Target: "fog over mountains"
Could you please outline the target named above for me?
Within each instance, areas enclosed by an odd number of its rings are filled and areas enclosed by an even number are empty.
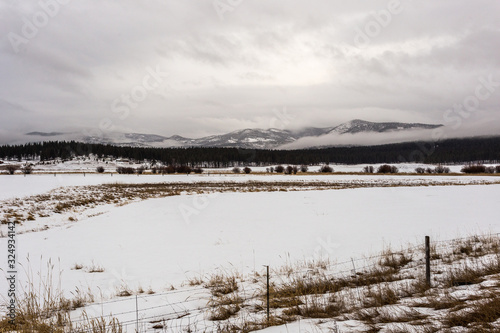
[[[97,143],[139,147],[188,147],[192,146],[203,147],[233,147],[259,149],[270,149],[283,148],[294,149],[294,145],[304,141],[306,144],[299,144],[300,148],[342,145],[357,145],[361,144],[355,139],[362,135],[366,139],[381,133],[396,134],[395,141],[399,137],[403,137],[405,133],[414,133],[420,130],[430,130],[443,126],[431,124],[390,122],[372,122],[356,119],[336,126],[323,128],[311,127],[295,131],[273,128],[267,129],[247,129],[237,130],[226,134],[214,135],[198,138],[189,138],[178,135],[166,136],[151,134],[112,132],[104,133],[100,136],[88,135],[84,130],[80,133],[72,133],[52,132],[48,133],[35,131],[26,133],[24,142],[73,140],[88,143]],[[342,138],[341,142],[335,139]]]

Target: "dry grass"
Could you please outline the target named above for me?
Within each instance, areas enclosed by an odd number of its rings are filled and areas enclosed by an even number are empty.
[[[253,331],[262,330],[269,327],[285,325],[288,321],[286,319],[276,316],[272,316],[268,319],[264,317],[260,319],[246,320],[239,324],[229,324],[221,325],[217,328],[216,332],[241,333],[248,333]]]
[[[414,307],[424,307],[431,308],[435,310],[445,310],[450,309],[457,310],[461,309],[465,307],[465,300],[461,300],[456,297],[452,296],[449,292],[445,292],[444,295],[433,295],[428,297],[424,300],[419,301],[413,304]]]
[[[353,316],[353,318],[364,322],[370,325],[380,324],[395,323],[406,323],[418,321],[427,318],[427,316],[414,309],[410,309],[401,307],[397,308],[393,307],[389,309],[385,308],[373,308],[363,309],[356,312]]]
[[[271,286],[270,293],[273,299],[293,299],[300,296],[315,294],[324,294],[330,292],[337,292],[347,285],[346,281],[339,279],[335,279],[324,276],[320,277],[294,277],[288,281],[280,284]]]
[[[407,265],[413,261],[413,259],[411,255],[407,253],[403,252],[399,253],[393,253],[389,251],[386,251],[384,257],[383,256],[379,263],[382,266],[391,268],[394,270],[399,270]]]
[[[448,327],[459,326],[466,327],[471,332],[495,332],[495,323],[500,317],[500,284],[489,283],[483,287],[472,286],[486,278],[494,282],[496,276],[500,276],[500,255],[498,255],[498,237],[480,237],[480,239],[469,238],[454,242],[452,247],[433,247],[433,260],[440,263],[442,272],[436,275],[432,289],[425,281],[423,254],[414,249],[395,253],[387,250],[379,256],[372,257],[375,262],[350,275],[336,278],[326,272],[333,264],[327,263],[306,263],[307,273],[294,273],[301,268],[288,265],[278,270],[272,277],[270,292],[270,303],[271,313],[283,323],[304,318],[341,321],[351,319],[363,322],[371,333],[383,330],[389,332],[437,332],[443,323]],[[250,327],[254,330],[263,326],[252,326],[252,320],[244,317],[239,313],[247,301],[240,298],[233,300],[230,296],[217,304],[215,317],[221,319],[220,323],[234,322],[236,318],[243,318],[243,325],[231,326],[234,332]],[[457,288],[471,288],[493,293],[486,302],[480,294],[457,298],[452,292]],[[260,300],[264,305],[253,305],[256,314],[265,313],[266,291],[264,287],[260,293]],[[254,280],[262,282],[262,278],[259,274]],[[450,258],[448,263],[439,258]],[[220,283],[220,279],[215,279],[216,283]]]
[[[335,300],[322,297],[306,297],[304,302],[297,303],[294,307],[287,307],[283,312],[284,315],[291,317],[295,316],[299,316],[309,318],[333,318],[341,314],[346,312],[345,304],[341,301],[335,301]]]
[[[381,307],[386,305],[397,304],[400,299],[396,292],[390,285],[386,284],[378,284],[373,287],[369,286],[367,291],[364,296],[364,301],[363,303],[364,307]]]
[[[72,268],[74,270],[80,270],[84,268],[85,267],[81,264],[77,263],[75,263]]]
[[[128,297],[133,295],[133,291],[126,285],[121,285],[121,286],[117,288],[116,296],[121,297]]]
[[[46,274],[37,286],[33,282],[33,272],[29,269],[25,272],[27,276],[28,280],[26,287],[21,288],[16,299],[16,317],[13,325],[8,318],[0,320],[0,332],[18,332],[22,333],[27,332],[55,333],[78,332],[105,333],[121,333],[122,329],[120,324],[117,319],[111,317],[107,320],[100,318],[88,318],[84,313],[84,320],[76,324],[72,322],[69,313],[74,310],[94,302],[94,297],[90,290],[84,291],[78,288],[71,293],[73,297],[70,299],[64,298],[62,290],[58,289],[60,282],[55,281],[61,277],[54,274],[54,266],[49,259],[47,265]]]
[[[203,277],[193,277],[188,280],[188,285],[191,286],[198,286],[203,284],[204,282],[202,278]]]
[[[472,262],[463,262],[457,267],[450,268],[448,273],[443,282],[447,287],[455,286],[459,286],[476,284],[482,282],[486,276],[497,274],[500,274],[500,253],[492,257],[488,257],[483,260]]]
[[[226,320],[230,318],[234,315],[238,313],[241,309],[239,305],[235,304],[235,305],[231,304],[233,305],[220,305],[215,307],[210,310],[209,316],[209,320],[215,321],[219,321]]]
[[[454,327],[458,326],[467,327],[472,324],[477,324],[485,328],[491,328],[491,324],[499,319],[500,319],[500,295],[493,295],[489,298],[476,302],[469,307],[465,309],[448,313],[448,315],[445,319],[445,324],[449,327]]]
[[[86,267],[86,272],[91,273],[101,273],[105,271],[104,267],[93,262],[92,262],[90,266],[88,267]]]
[[[232,293],[238,290],[237,276],[227,276],[220,274],[216,274],[211,276],[207,283],[204,286],[209,289],[213,295],[218,297]]]
[[[22,200],[16,199],[3,201],[0,210],[0,223],[5,224],[10,221],[20,224],[34,220],[38,217],[47,217],[56,214],[70,213],[75,215],[87,209],[107,204],[124,205],[134,201],[178,195],[182,193],[195,194],[204,194],[230,192],[265,192],[288,191],[333,190],[379,187],[387,187],[444,186],[463,186],[465,182],[453,181],[428,181],[424,183],[401,180],[372,179],[363,182],[355,181],[296,181],[292,180],[281,182],[264,181],[230,182],[219,183],[213,182],[177,183],[107,184],[88,186],[65,187],[53,190],[47,194],[38,195],[27,197]],[[397,260],[403,260],[399,265],[404,264],[405,258],[394,258],[393,262],[388,260],[387,264],[393,266],[398,265]],[[470,183],[476,185],[482,184],[487,185],[500,182],[491,182],[479,180],[475,180]],[[73,215],[66,218],[71,221],[76,220]]]
[[[71,331],[76,332],[104,333],[123,333],[123,328],[119,321],[115,318],[106,319],[102,318],[89,318],[85,311],[83,315],[84,320],[82,324],[77,327],[71,327]]]
[[[208,316],[209,320],[214,321],[221,321],[229,319],[240,311],[244,300],[238,293],[239,288],[236,276],[232,275],[213,274],[208,280],[204,287],[209,289],[212,295],[212,297],[208,303],[208,307],[210,308]]]

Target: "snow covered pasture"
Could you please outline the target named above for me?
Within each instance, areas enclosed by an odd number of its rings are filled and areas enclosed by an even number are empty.
[[[245,297],[251,297],[263,286],[263,265],[270,265],[272,274],[288,269],[301,271],[312,261],[344,262],[375,254],[388,247],[397,250],[422,243],[425,235],[431,236],[432,240],[444,240],[472,234],[500,233],[497,207],[500,188],[497,177],[448,176],[313,175],[309,176],[259,175],[163,176],[157,175],[125,176],[67,174],[59,175],[0,176],[2,210],[11,210],[11,215],[3,218],[16,218],[15,212],[26,212],[45,205],[52,211],[32,212],[33,220],[27,220],[17,227],[18,285],[20,289],[30,281],[36,285],[51,269],[54,273],[54,285],[68,298],[86,295],[90,304],[73,312],[72,317],[79,321],[82,310],[92,317],[113,314],[124,324],[124,331],[134,332],[137,303],[141,331],[154,332],[154,325],[162,326],[162,320],[170,320],[172,331],[179,331],[180,327],[203,319],[194,331],[212,330],[216,325],[201,308],[205,308],[212,295],[206,285],[217,276],[237,276]],[[64,193],[75,200],[80,196],[97,198],[96,189],[113,189],[118,181],[121,190],[131,195],[125,200],[113,199],[105,203],[53,211],[59,194]],[[175,187],[177,183],[187,187],[167,196],[162,192],[158,195],[130,194],[127,185],[162,184],[163,190]],[[310,332],[323,330],[314,320],[306,320],[283,327],[267,328],[268,332],[304,331]],[[2,244],[1,267],[6,275],[7,246]],[[6,279],[0,279],[2,295],[7,288]],[[214,184],[203,187],[185,185],[201,183]],[[34,205],[36,195],[42,195],[42,201]],[[232,186],[230,191],[220,190],[225,186]],[[48,269],[48,260],[55,266]]]

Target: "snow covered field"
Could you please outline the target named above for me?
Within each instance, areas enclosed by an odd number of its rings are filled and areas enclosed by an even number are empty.
[[[448,239],[475,233],[500,232],[500,221],[498,217],[498,201],[500,185],[490,185],[397,187],[383,187],[312,191],[196,194],[150,199],[121,206],[106,205],[94,216],[77,216],[77,222],[66,223],[48,230],[17,235],[16,242],[21,284],[25,283],[24,269],[33,271],[31,278],[36,281],[38,273],[46,274],[46,262],[50,259],[60,277],[61,288],[70,298],[77,290],[90,290],[96,297],[95,302],[122,300],[118,302],[87,308],[90,314],[130,312],[135,306],[135,297],[119,298],[115,295],[126,288],[134,293],[141,289],[154,291],[159,297],[142,297],[140,307],[161,306],[167,300],[171,303],[189,300],[194,307],[206,305],[207,293],[186,285],[188,281],[218,272],[235,272],[244,275],[262,271],[264,264],[275,268],[308,260],[328,257],[332,261],[343,261],[375,253],[390,245],[394,249],[411,244],[422,244],[425,234],[435,239]],[[141,176],[68,174],[58,175],[0,176],[1,200],[46,193],[54,188],[108,183],[211,182],[235,181],[239,182],[256,181],[274,182],[291,181],[340,181],[363,182],[369,181],[444,182],[453,181],[467,183],[477,181],[496,182],[498,177],[446,176],[315,175],[309,176],[261,175]],[[123,321],[133,321],[136,315],[133,311],[117,317]],[[0,265],[6,272],[6,245],[2,245],[4,255],[0,256]],[[164,313],[165,309],[160,308],[140,315],[146,317]],[[7,287],[5,279],[0,279],[2,294]],[[180,293],[163,295],[173,288]],[[97,267],[103,272],[88,272]],[[275,328],[269,328],[269,332],[280,332]]]
[[[61,187],[106,184],[121,183],[126,184],[188,182],[221,182],[234,181],[238,182],[257,181],[279,182],[298,181],[368,181],[372,180],[405,181],[455,181],[459,182],[480,181],[494,182],[500,180],[500,177],[490,176],[450,176],[408,175],[404,174],[394,175],[373,174],[359,175],[331,175],[325,174],[311,175],[257,174],[222,174],[214,172],[209,174],[195,175],[142,175],[96,174],[55,174],[34,174],[26,176],[20,175],[11,176],[5,175],[0,175],[0,200],[46,193],[51,190]]]

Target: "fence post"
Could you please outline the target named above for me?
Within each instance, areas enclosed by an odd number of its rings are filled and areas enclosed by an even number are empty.
[[[356,271],[355,263],[353,258],[351,258],[351,260],[353,268],[353,272],[356,278],[356,283],[358,298],[359,303],[362,304],[361,299],[361,297],[359,287],[359,277]]]
[[[138,324],[139,326],[138,315],[138,297],[136,294],[136,333],[138,333],[139,332],[138,327],[139,327]]]
[[[269,323],[270,317],[270,283],[269,270],[269,266],[270,265],[266,266],[267,270],[267,320]]]
[[[431,280],[430,261],[430,238],[429,236],[425,236],[425,246],[426,274],[426,282],[429,287],[431,287]]]

